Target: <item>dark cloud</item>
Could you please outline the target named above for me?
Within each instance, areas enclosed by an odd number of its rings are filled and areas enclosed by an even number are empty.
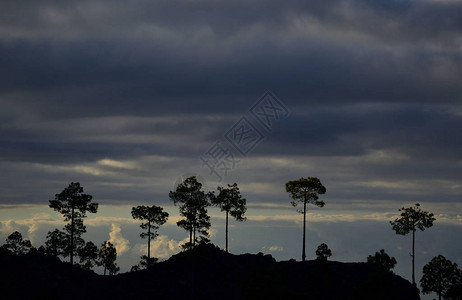
[[[274,131],[268,141],[271,146],[266,150],[284,151],[281,148],[286,148],[285,152],[295,154],[322,155],[360,155],[372,150],[389,149],[396,150],[413,157],[424,158],[457,160],[461,159],[459,150],[462,146],[461,141],[458,137],[460,128],[462,128],[462,116],[454,114],[450,111],[438,111],[438,106],[404,105],[357,105],[338,107],[327,107],[311,106],[307,104],[292,115],[278,126],[274,126]]]
[[[262,185],[272,191],[265,183],[279,184],[291,178],[316,173],[324,176],[332,187],[333,194],[343,199],[378,199],[413,200],[421,195],[415,191],[426,185],[444,181],[436,191],[424,190],[432,196],[454,187],[445,199],[453,201],[461,195],[456,183],[460,178],[460,150],[462,57],[460,53],[461,4],[455,1],[351,1],[317,2],[295,1],[179,1],[139,1],[129,4],[110,1],[39,1],[2,4],[0,10],[0,158],[13,175],[2,179],[2,186],[16,187],[24,175],[37,192],[42,185],[57,190],[76,177],[89,183],[105,201],[128,201],[131,192],[123,189],[128,185],[139,187],[133,199],[141,199],[147,194],[165,197],[166,188],[154,192],[149,187],[150,182],[161,182],[169,185],[180,174],[193,171],[208,172],[198,159],[243,116],[249,116],[249,109],[267,89],[272,89],[291,112],[290,116],[274,125],[270,133],[261,127],[265,137],[228,178]],[[118,163],[136,164],[136,168],[116,170],[104,163],[106,158]],[[4,202],[34,201],[29,191],[23,195],[26,200],[9,192]],[[264,191],[256,190],[253,195],[260,201],[270,201]],[[407,180],[418,183],[411,187],[396,183]],[[43,171],[39,184],[33,180]]]
[[[327,189],[324,209],[310,208],[307,235],[308,253],[313,257],[317,245],[324,242],[334,251],[333,261],[365,261],[367,256],[383,248],[399,261],[395,271],[406,278],[410,277],[410,238],[394,235],[387,221],[403,207],[419,201],[424,209],[435,213],[439,221],[433,228],[417,235],[417,279],[423,264],[439,253],[460,264],[460,244],[453,240],[461,232],[462,160],[462,54],[462,2],[446,0],[423,0],[245,1],[180,0],[160,1],[71,1],[40,0],[36,1],[4,1],[0,3],[0,234],[3,239],[14,230],[19,230],[38,246],[54,223],[49,223],[47,202],[72,182],[78,181],[101,207],[98,217],[103,216],[99,225],[92,225],[87,238],[98,241],[123,222],[122,234],[132,243],[130,253],[121,256],[121,267],[127,270],[139,257],[139,226],[131,223],[130,206],[156,203],[170,209],[172,219],[177,215],[177,208],[172,208],[168,193],[183,174],[198,174],[209,190],[237,181],[248,204],[248,222],[232,225],[232,253],[270,253],[280,260],[300,257],[301,227],[284,186],[287,181],[310,176],[319,177]],[[249,111],[266,90],[272,90],[291,113],[274,123],[270,131],[259,124]],[[240,155],[224,136],[245,115],[265,137],[246,155]],[[237,160],[220,181],[200,159],[219,140]],[[211,207],[215,243],[223,244],[223,215]],[[175,244],[187,236],[173,224],[163,226],[160,233]],[[113,217],[116,209],[123,212],[124,222]],[[33,217],[28,204],[40,204]]]
[[[165,110],[184,106],[195,109],[223,94],[238,96],[244,94],[257,93],[270,87],[288,96],[309,98],[314,101],[401,101],[452,102],[460,99],[460,56],[458,46],[460,22],[456,15],[459,4],[419,3],[402,1],[374,4],[362,1],[307,4],[300,1],[290,1],[283,4],[271,2],[262,5],[257,2],[216,3],[211,1],[159,3],[144,2],[128,7],[102,1],[56,4],[50,1],[24,9],[36,16],[24,24],[5,19],[4,29],[8,32],[29,32],[14,38],[4,37],[0,51],[4,58],[1,89],[5,92],[31,90],[47,101],[90,104],[100,112],[109,106],[117,113],[130,107],[146,105],[154,98],[157,109]],[[190,107],[183,99],[187,96],[200,104]],[[50,26],[53,17],[68,26]],[[42,34],[36,33],[42,26],[47,30]],[[20,11],[13,6],[5,10]],[[446,18],[432,17],[441,14]]]

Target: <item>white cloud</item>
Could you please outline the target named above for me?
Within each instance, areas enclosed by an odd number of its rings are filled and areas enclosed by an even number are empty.
[[[291,215],[281,215],[267,216],[263,215],[251,216],[247,216],[248,221],[265,222],[291,222],[298,223],[302,222],[302,220],[301,215],[295,214]]]
[[[274,245],[272,246],[268,246],[270,247],[265,246],[261,248],[261,251],[264,252],[281,252],[285,249],[281,246]]]
[[[187,243],[189,242],[189,237],[187,237],[185,238],[178,243],[178,245],[181,249],[181,245],[182,246]]]
[[[177,226],[177,224],[176,223],[181,220],[185,218],[184,217],[177,215],[179,216],[169,216],[168,221],[167,219],[166,225],[172,225]]]
[[[216,237],[216,236],[218,232],[218,230],[214,228],[211,228],[208,230],[209,234],[209,238],[213,238]]]
[[[376,204],[358,202],[347,208],[344,205],[334,204],[329,208],[317,209],[316,207],[314,211],[307,211],[306,223],[341,222],[372,221],[387,222],[399,217],[399,208],[413,206],[413,203],[394,203],[382,201]],[[425,203],[424,210],[435,214],[436,222],[457,225],[462,225],[462,215],[453,212],[460,212],[460,204],[446,203]],[[296,213],[294,208],[294,214],[287,214],[284,209],[279,210],[275,208],[271,211],[273,215],[248,215],[247,219],[254,222],[275,224],[283,222],[288,222],[297,224],[301,224],[303,220],[302,214]]]
[[[269,246],[269,251],[272,252],[281,252],[283,251],[283,247],[279,246],[271,246],[270,248]]]
[[[138,168],[138,166],[135,162],[123,161],[119,161],[111,159],[106,158],[98,161],[97,160],[97,164],[113,168],[126,169],[134,169]]]
[[[35,213],[31,218],[12,220],[13,219],[2,221],[0,223],[0,235],[4,235],[6,237],[15,231],[17,231],[21,233],[24,239],[28,239],[34,244],[43,237],[38,237],[37,234],[40,230],[52,230],[53,227],[58,228],[62,227],[65,223],[61,220],[55,219],[51,214],[45,213]]]
[[[117,225],[113,223],[111,226],[111,231],[109,234],[110,238],[109,241],[114,244],[115,247],[118,255],[122,255],[130,249],[130,242],[125,238],[122,235],[120,226]]]
[[[88,219],[84,221],[85,226],[86,225],[95,227],[100,226],[104,226],[115,223],[122,224],[129,224],[138,223],[137,221],[132,219],[133,218],[113,217],[97,217],[89,219]]]
[[[8,220],[6,221],[1,221],[0,224],[0,234],[7,236],[15,231],[23,232],[27,232],[27,228],[26,228],[23,226],[22,226],[13,220]]]
[[[161,259],[165,259],[179,252],[180,252],[180,243],[177,241],[173,239],[169,239],[169,237],[164,235],[159,235],[155,240],[151,242],[151,256],[156,257]]]
[[[150,252],[151,257],[155,257],[161,259],[166,259],[177,253],[181,252],[181,245],[189,241],[189,237],[181,241],[178,241],[174,239],[170,239],[167,235],[159,235],[155,240],[151,240],[151,254]],[[147,251],[147,243],[142,244],[136,244],[133,248],[134,252],[140,256],[142,255],[146,255]]]
[[[439,222],[449,224],[462,226],[462,217],[461,215],[451,216],[447,214],[437,214],[439,215],[435,215],[436,221],[437,222]]]

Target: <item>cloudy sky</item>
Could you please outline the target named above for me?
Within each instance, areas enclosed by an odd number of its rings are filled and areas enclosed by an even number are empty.
[[[191,173],[200,176],[209,190],[236,181],[248,203],[248,222],[232,224],[231,252],[271,253],[278,259],[301,258],[301,217],[291,205],[283,184],[289,180],[311,176],[319,177],[327,189],[324,209],[309,208],[308,258],[313,258],[317,245],[326,241],[338,261],[358,261],[383,248],[398,259],[397,273],[410,280],[409,237],[396,236],[388,223],[402,207],[420,201],[424,210],[433,211],[438,219],[434,227],[417,235],[417,269],[440,253],[462,266],[460,235],[462,231],[462,51],[462,2],[457,0],[317,1],[182,1],[42,1],[7,1],[0,5],[0,240],[16,229],[39,246],[50,228],[62,226],[62,218],[46,206],[49,201],[72,181],[78,181],[100,206],[98,214],[87,218],[87,238],[97,243],[110,239],[118,242],[120,263],[124,272],[135,263],[143,245],[136,222],[130,219],[130,207],[141,204],[161,205],[171,213],[171,221],[161,229],[155,254],[165,259],[175,252],[187,233],[174,226],[179,214],[167,196],[177,180]],[[210,208],[213,219],[212,242],[223,246],[223,218],[217,209]]]

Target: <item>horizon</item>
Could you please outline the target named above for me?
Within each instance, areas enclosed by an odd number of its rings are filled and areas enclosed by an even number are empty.
[[[72,182],[77,180],[102,208],[95,217],[90,214],[85,221],[88,232],[83,237],[97,244],[112,237],[119,238],[119,263],[128,269],[143,247],[136,221],[130,221],[130,207],[143,204],[164,206],[176,217],[167,194],[184,175],[197,174],[210,190],[236,182],[248,204],[249,221],[230,225],[230,253],[267,252],[280,259],[301,258],[302,227],[283,184],[301,177],[318,177],[327,189],[324,208],[308,208],[307,254],[310,259],[319,244],[326,243],[333,252],[332,260],[364,260],[382,248],[399,261],[394,272],[409,280],[411,276],[411,236],[396,236],[388,222],[403,208],[420,202],[423,210],[436,214],[435,226],[416,234],[416,281],[420,280],[423,265],[439,253],[461,266],[462,241],[462,170],[462,24],[460,20],[462,0],[387,1],[337,0],[327,2],[269,1],[137,1],[124,4],[99,0],[53,2],[40,1],[0,3],[0,209],[0,244],[16,229],[35,244],[42,244],[47,232],[63,222],[48,206],[48,201]],[[187,234],[178,227],[167,224],[161,227],[157,255],[170,256]],[[212,242],[223,246],[221,215],[212,208]]]
[[[333,252],[330,261],[349,262],[366,262],[367,256],[384,249],[391,257],[395,257],[398,262],[392,272],[410,281],[411,275],[411,236],[396,235],[388,222],[398,216],[398,210],[373,214],[379,210],[371,209],[360,214],[345,214],[329,208],[323,216],[323,212],[328,206],[328,202],[324,208],[311,207],[307,212],[307,260],[314,260],[317,246],[325,242]],[[301,261],[302,216],[289,202],[289,196],[286,203],[278,206],[272,205],[268,208],[258,208],[265,206],[248,204],[247,221],[239,222],[230,219],[230,254],[261,253],[270,254],[278,261],[287,261],[291,259]],[[91,241],[98,245],[106,240],[113,242],[118,252],[117,263],[121,269],[119,273],[129,272],[131,267],[139,262],[140,256],[146,254],[148,240],[139,238],[141,230],[139,221],[133,219],[130,214],[132,205],[101,205],[96,214],[88,214],[84,221],[88,231],[82,237],[87,241]],[[436,213],[437,219],[432,227],[416,233],[416,279],[418,286],[422,273],[422,267],[436,255],[442,254],[448,259],[457,263],[459,253],[446,247],[451,246],[440,242],[460,234],[460,226],[454,227],[453,220],[447,219],[439,220]],[[10,212],[16,210],[18,215],[24,215],[24,208],[28,207],[31,218],[9,222],[10,228],[19,228],[24,238],[31,238],[33,246],[37,247],[44,244],[46,231],[64,227],[63,217],[46,205],[25,205],[21,207],[9,207]],[[151,255],[163,261],[180,252],[180,245],[189,239],[187,232],[176,226],[175,222],[180,219],[177,206],[169,205],[161,206],[170,214],[169,219],[159,230],[159,236],[151,242]],[[224,250],[224,214],[215,207],[208,208],[212,223],[211,231],[211,243]],[[372,236],[381,236],[381,241],[368,240]],[[101,275],[103,270],[99,267],[94,267],[95,272]],[[0,211],[0,219],[3,219],[4,207]],[[152,205],[152,203],[141,203],[137,205]],[[273,240],[270,236],[283,237]],[[70,259],[60,257],[63,262]],[[432,295],[423,295],[423,299]],[[446,249],[445,253],[437,251]],[[341,237],[330,237],[334,234]],[[12,217],[17,214],[7,214]]]

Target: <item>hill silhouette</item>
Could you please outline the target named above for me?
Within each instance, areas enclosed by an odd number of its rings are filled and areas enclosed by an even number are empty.
[[[351,263],[312,261],[301,262],[291,261],[276,262],[270,255],[256,254],[233,255],[219,249],[212,244],[199,246],[193,250],[180,253],[163,262],[156,264],[149,269],[112,276],[102,276],[62,262],[57,258],[36,254],[16,256],[0,255],[0,298],[5,299],[226,299],[404,299],[408,300],[420,299],[417,288],[413,287],[411,283],[397,275],[379,270],[367,263]]]

